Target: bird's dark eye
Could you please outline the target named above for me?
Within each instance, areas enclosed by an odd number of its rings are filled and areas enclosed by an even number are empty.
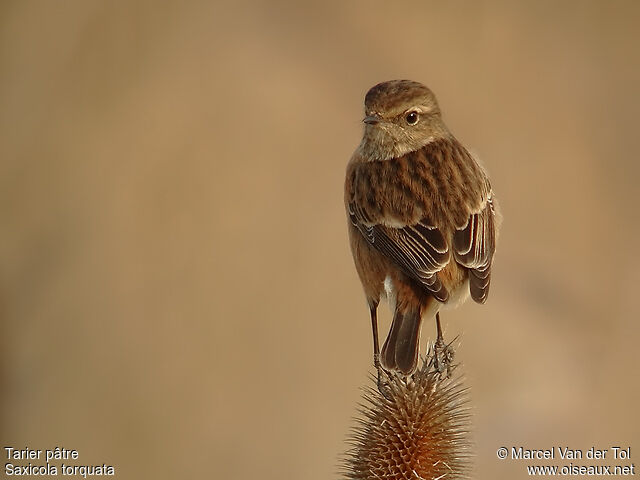
[[[410,111],[405,115],[405,119],[408,125],[415,125],[417,124],[419,120],[419,116],[418,112],[414,111]]]

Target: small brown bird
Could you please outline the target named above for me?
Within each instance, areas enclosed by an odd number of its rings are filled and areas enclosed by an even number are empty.
[[[484,303],[487,298],[496,239],[496,216],[491,185],[483,169],[449,131],[444,123],[434,94],[422,84],[407,80],[396,80],[378,84],[369,90],[365,98],[364,136],[346,168],[345,203],[348,217],[350,244],[356,268],[363,286],[370,311],[374,344],[374,365],[406,374],[412,373],[417,366],[421,319],[436,317],[437,333],[435,348],[445,349],[439,321],[439,311],[444,305],[456,306],[470,295],[477,303]],[[393,323],[380,354],[377,327],[377,309],[380,299],[386,297],[393,311]],[[436,352],[436,362],[447,363]]]

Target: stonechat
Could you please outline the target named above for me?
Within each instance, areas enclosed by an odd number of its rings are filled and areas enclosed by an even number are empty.
[[[496,220],[495,199],[487,174],[474,158],[446,127],[434,94],[422,84],[407,80],[394,80],[374,85],[365,96],[364,135],[347,167],[345,187],[345,203],[348,219],[350,244],[355,264],[370,310],[374,347],[374,365],[408,375],[417,368],[420,329],[422,318],[436,318],[437,339],[433,347],[445,350],[438,313],[443,306],[456,306],[470,296],[476,302],[485,303],[489,290],[492,264],[496,243]],[[393,312],[392,326],[381,351],[378,344],[377,308],[382,297],[387,299]],[[446,363],[447,359],[436,354],[435,362]]]

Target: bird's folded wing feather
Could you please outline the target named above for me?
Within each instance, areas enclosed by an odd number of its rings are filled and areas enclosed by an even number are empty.
[[[446,240],[441,232],[430,219],[424,218],[416,223],[406,224],[396,219],[388,221],[394,225],[385,224],[384,218],[371,218],[375,216],[353,200],[348,205],[349,216],[351,221],[369,243],[400,267],[405,274],[424,285],[433,295],[437,299],[443,302],[447,301],[449,293],[442,284],[436,273],[444,268],[449,261],[450,255]]]
[[[491,192],[486,199],[475,212],[468,217],[466,224],[456,230],[453,236],[453,252],[456,262],[469,269],[470,292],[473,299],[480,304],[485,302],[489,291],[492,261],[495,250],[496,237],[495,224],[495,212]]]

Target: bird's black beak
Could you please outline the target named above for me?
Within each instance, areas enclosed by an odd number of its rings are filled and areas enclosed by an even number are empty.
[[[363,121],[365,124],[374,125],[379,123],[380,122],[380,118],[376,115],[369,115],[364,118]]]

